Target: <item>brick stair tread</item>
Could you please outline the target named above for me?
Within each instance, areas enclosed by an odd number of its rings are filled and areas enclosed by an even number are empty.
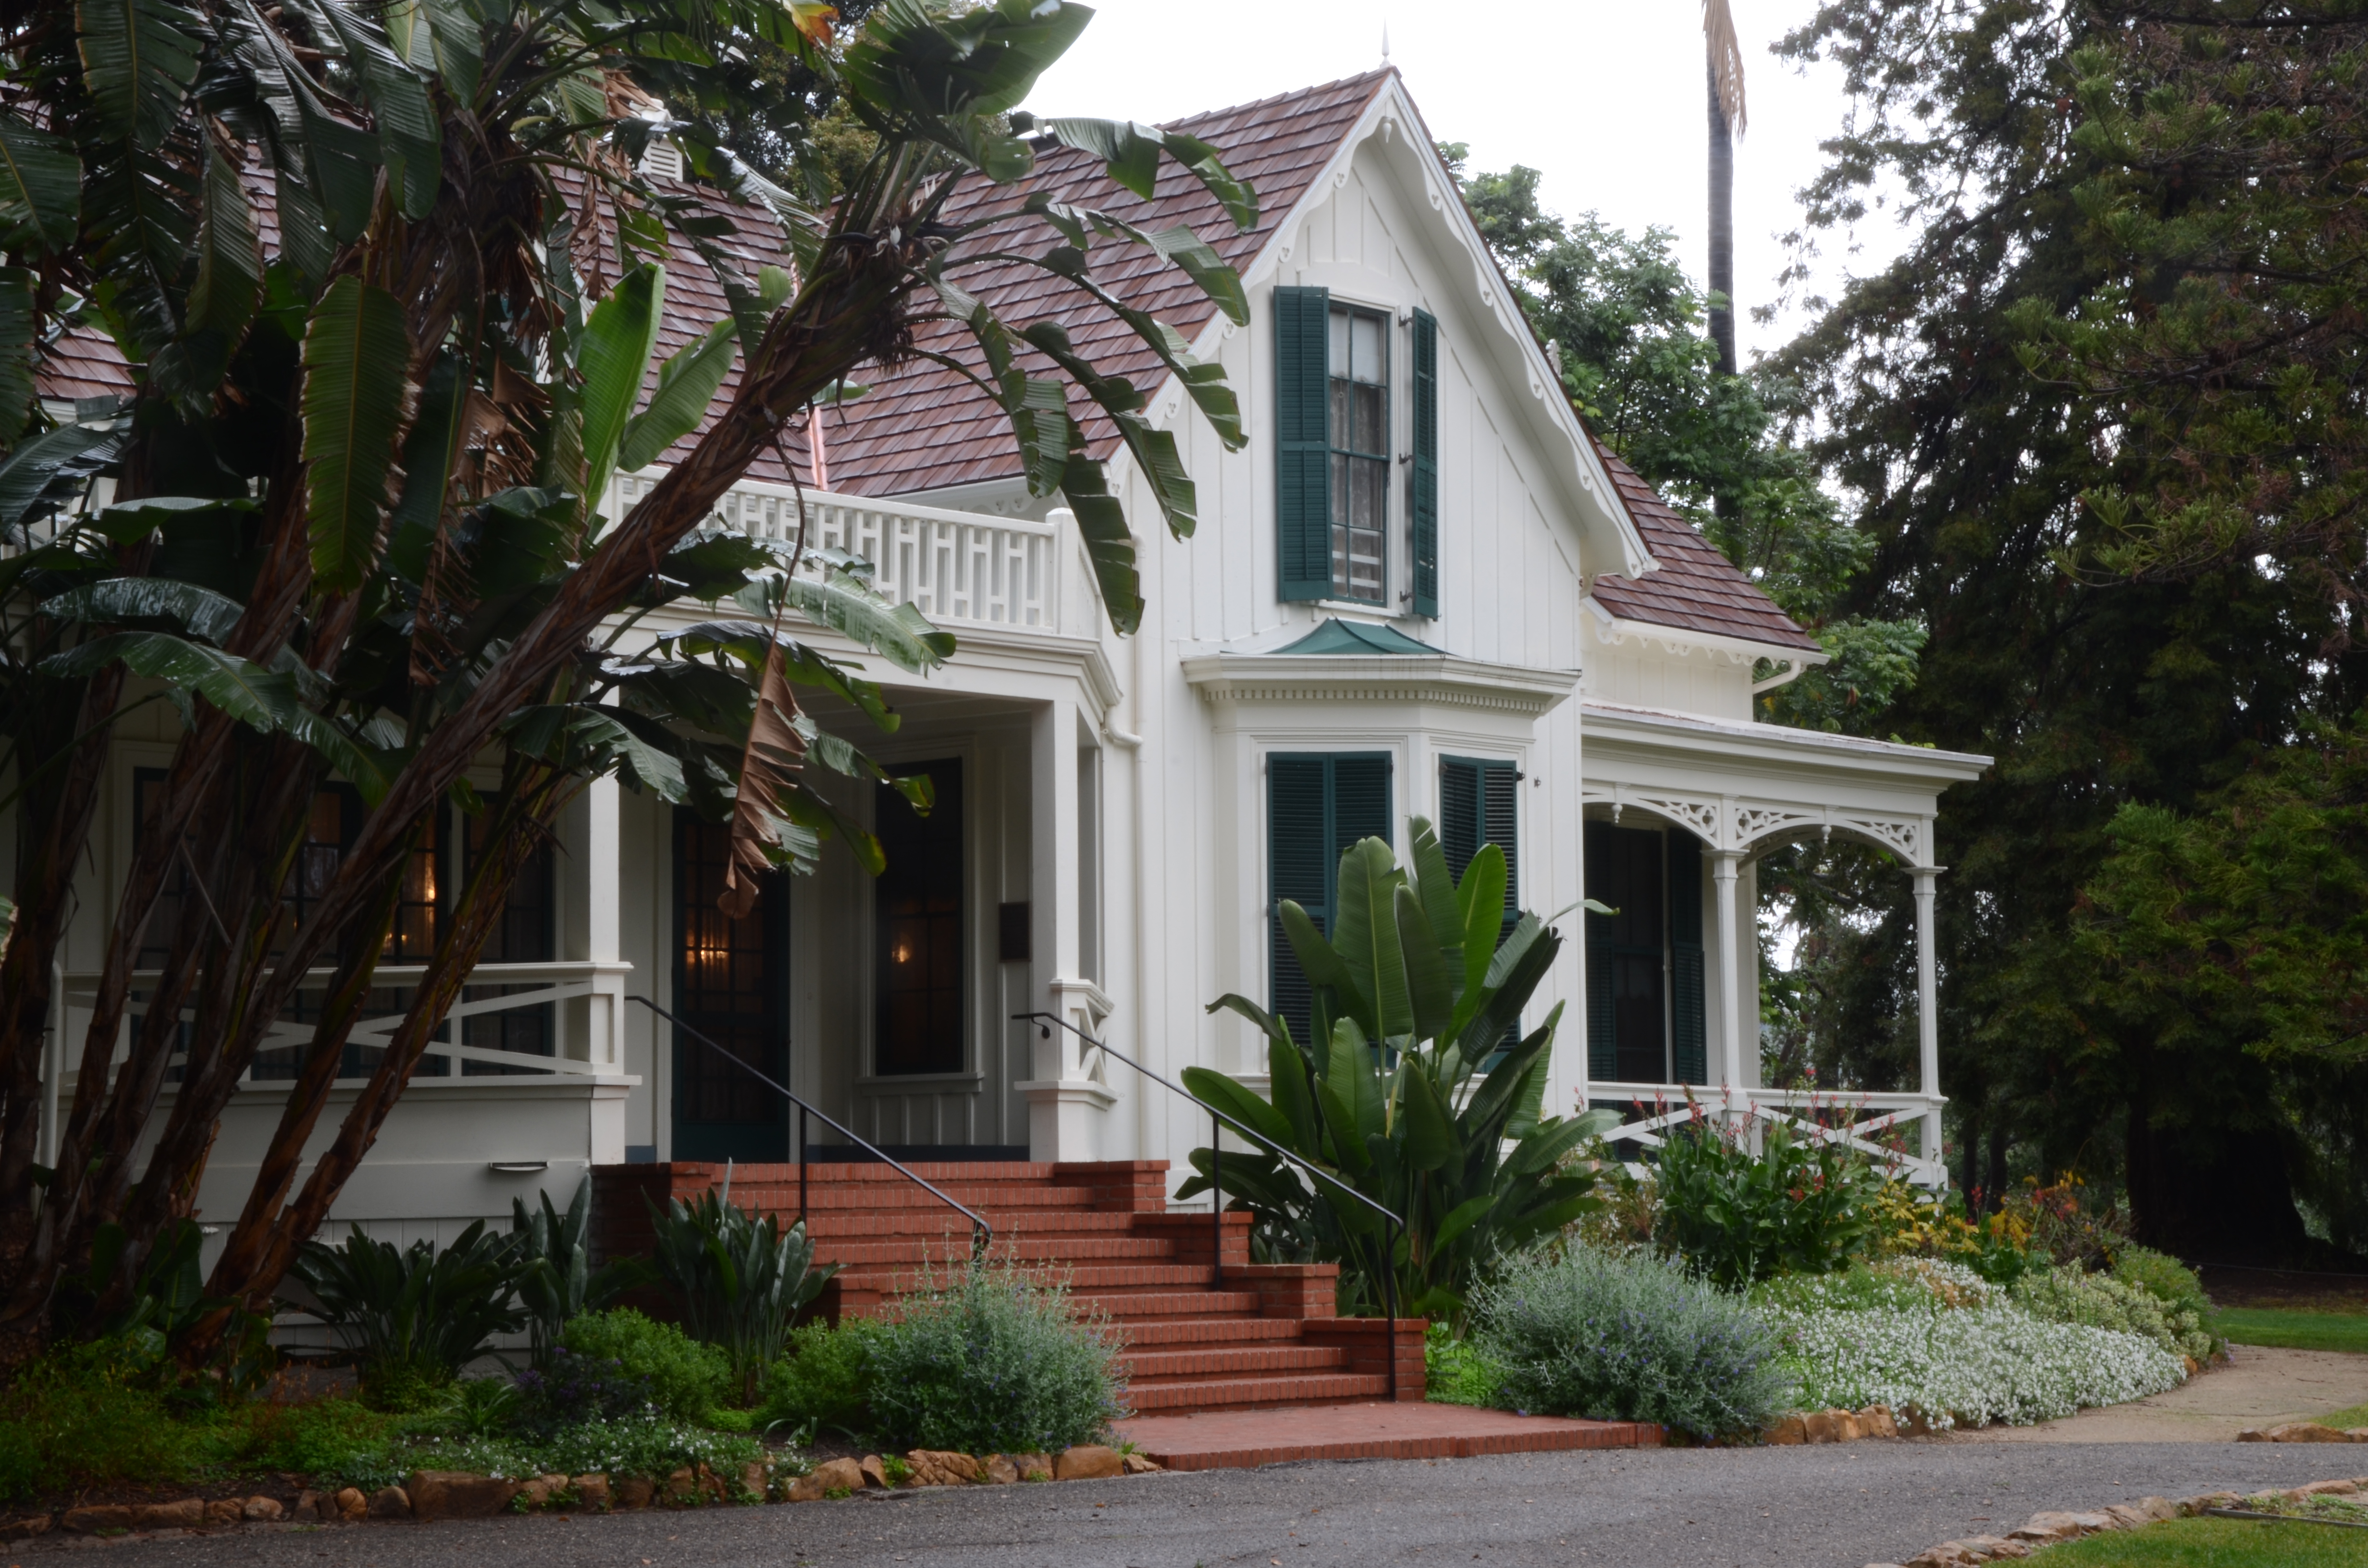
[[[1086,1262],[1166,1262],[1178,1256],[1177,1244],[1165,1238],[1089,1235],[1058,1238],[1030,1236],[997,1253],[1025,1264]],[[944,1238],[908,1236],[858,1242],[817,1236],[819,1261],[839,1264],[850,1268],[967,1256],[963,1237],[950,1238],[958,1244],[950,1251]]]
[[[1297,1341],[1303,1337],[1299,1320],[1247,1316],[1228,1317],[1177,1317],[1130,1323],[1122,1326],[1123,1347],[1132,1353],[1152,1346],[1191,1346],[1207,1348]]]
[[[1349,1353],[1341,1346],[1283,1344],[1219,1345],[1187,1349],[1122,1353],[1121,1359],[1136,1383],[1204,1381],[1291,1372],[1302,1373],[1336,1370],[1346,1365]]]
[[[972,1223],[962,1215],[940,1208],[934,1210],[933,1221],[916,1223],[914,1217],[891,1212],[821,1210],[810,1215],[809,1233],[818,1241],[833,1236],[876,1237],[945,1235],[968,1235]],[[981,1211],[999,1242],[1008,1235],[1066,1233],[1131,1233],[1133,1214],[1091,1210],[1000,1211],[990,1207]],[[758,1213],[778,1212],[786,1220],[796,1219],[794,1206],[785,1211],[759,1210]]]
[[[1254,1292],[1223,1292],[1208,1290],[1147,1291],[1080,1291],[1071,1298],[1081,1309],[1099,1311],[1117,1320],[1148,1316],[1212,1318],[1230,1313],[1258,1314],[1261,1299]]]
[[[1169,1290],[1207,1287],[1212,1271],[1205,1266],[1122,1261],[1101,1265],[1070,1266],[1052,1263],[1036,1268],[1022,1264],[1023,1272],[1066,1284],[1074,1293],[1100,1295],[1115,1290]],[[850,1269],[839,1276],[849,1287],[903,1290],[920,1288],[923,1275],[911,1269]]]
[[[1130,1391],[1129,1403],[1138,1414],[1155,1410],[1245,1408],[1372,1399],[1386,1394],[1386,1378],[1380,1374],[1317,1373],[1169,1383]]]

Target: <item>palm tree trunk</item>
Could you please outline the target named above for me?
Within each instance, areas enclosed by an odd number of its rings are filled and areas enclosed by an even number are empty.
[[[1709,287],[1713,296],[1708,313],[1710,333],[1716,349],[1718,373],[1731,377],[1737,371],[1733,300],[1733,141],[1731,128],[1721,101],[1714,64],[1706,61],[1706,88],[1709,142]]]

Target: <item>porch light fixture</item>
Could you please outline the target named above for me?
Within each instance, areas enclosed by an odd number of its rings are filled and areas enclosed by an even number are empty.
[[[496,1161],[489,1163],[488,1169],[495,1174],[510,1175],[521,1175],[537,1174],[546,1171],[549,1167],[548,1160],[523,1160],[519,1161]]]

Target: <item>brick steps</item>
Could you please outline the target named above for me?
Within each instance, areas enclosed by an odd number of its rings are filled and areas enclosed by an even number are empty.
[[[1227,1345],[1203,1349],[1150,1352],[1130,1351],[1120,1358],[1128,1369],[1132,1387],[1138,1390],[1153,1384],[1205,1381],[1222,1374],[1235,1375],[1335,1371],[1346,1364],[1347,1353],[1339,1347],[1287,1343],[1271,1345]]]
[[[1395,1346],[1386,1346],[1380,1322],[1334,1319],[1332,1267],[1250,1265],[1247,1216],[1226,1215],[1223,1229],[1224,1278],[1212,1268],[1216,1225],[1211,1215],[1167,1212],[1165,1163],[1117,1162],[1094,1165],[941,1163],[913,1166],[921,1176],[986,1218],[994,1231],[992,1257],[1066,1287],[1078,1309],[1109,1321],[1119,1340],[1134,1410],[1165,1419],[1204,1414],[1327,1406],[1387,1399],[1390,1357],[1395,1355],[1399,1401],[1421,1400],[1421,1323],[1402,1322]],[[971,1255],[971,1222],[890,1166],[837,1163],[806,1167],[803,1207],[818,1262],[839,1266],[819,1306],[833,1316],[875,1314]],[[596,1248],[603,1257],[647,1246],[647,1208],[721,1184],[721,1165],[605,1166],[596,1171]],[[784,1165],[738,1165],[732,1173],[733,1201],[787,1221],[800,1215],[799,1168]]]

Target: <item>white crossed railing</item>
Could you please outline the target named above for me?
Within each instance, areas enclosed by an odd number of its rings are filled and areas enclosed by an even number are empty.
[[[893,602],[913,604],[933,622],[983,623],[1057,633],[1063,629],[1061,522],[1004,517],[810,490],[803,492],[808,544],[842,551],[872,562],[874,587]],[[800,494],[791,486],[745,480],[725,495],[715,515],[717,523],[756,538],[789,544],[798,537]],[[661,471],[618,475],[609,506],[617,519],[659,482]]]
[[[1696,1119],[1727,1117],[1789,1125],[1804,1139],[1847,1146],[1866,1154],[1918,1186],[1943,1187],[1948,1178],[1942,1160],[1909,1152],[1899,1143],[1881,1141],[1879,1134],[1913,1124],[1945,1103],[1939,1097],[1916,1093],[1835,1092],[1759,1087],[1734,1088],[1590,1081],[1585,1092],[1590,1105],[1648,1107],[1653,1113],[1606,1132],[1606,1142],[1627,1142],[1644,1148],[1659,1148],[1668,1131]]]
[[[507,1067],[509,1074],[472,1076],[479,1084],[554,1075],[586,1077],[618,1074],[623,1071],[623,999],[632,966],[623,962],[559,961],[482,965],[471,971],[461,999],[447,1013],[425,1056]],[[546,1007],[551,1054],[497,1049],[465,1042],[467,1019]],[[408,1009],[405,1006],[370,1010],[348,1036],[348,1048],[385,1049]],[[85,1024],[99,976],[90,971],[64,975],[65,1034],[73,1040]],[[257,1053],[310,1046],[313,1026],[302,1018],[279,1018],[268,1026]],[[426,965],[388,965],[374,971],[373,993],[405,991],[425,976]],[[129,1051],[134,1021],[143,1011],[136,997],[160,978],[159,971],[134,971],[133,1001],[118,1043],[119,1055]],[[335,970],[321,968],[308,971],[302,989],[324,992],[335,979]],[[256,1082],[251,1067],[244,1083]]]

